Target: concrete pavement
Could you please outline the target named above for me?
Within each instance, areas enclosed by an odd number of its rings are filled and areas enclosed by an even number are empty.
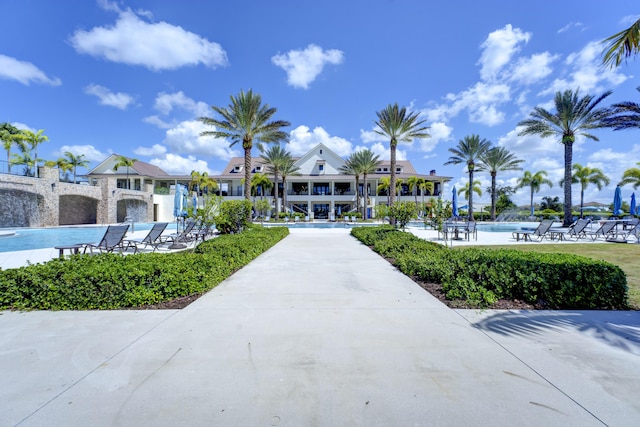
[[[6,386],[0,389],[0,425],[231,425],[235,426],[278,425],[294,426],[409,425],[556,425],[560,426],[633,425],[640,423],[640,314],[636,312],[534,312],[451,310],[350,236],[347,229],[300,229],[184,310],[176,311],[37,312],[0,314],[0,372]]]

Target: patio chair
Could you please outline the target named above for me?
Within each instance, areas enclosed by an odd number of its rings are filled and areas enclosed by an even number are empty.
[[[104,235],[100,241],[96,243],[83,243],[84,248],[83,253],[86,253],[88,249],[92,255],[94,253],[94,249],[99,252],[112,252],[117,249],[121,253],[126,249],[123,241],[130,225],[109,225]]]
[[[575,222],[569,226],[569,227],[566,231],[558,229],[551,229],[552,239],[556,237],[560,240],[567,240],[574,239],[577,241],[581,238],[586,238],[587,234],[587,228],[591,223],[591,219],[587,218],[580,218]]]
[[[473,235],[475,240],[477,241],[477,229],[476,222],[474,221],[469,221],[466,225],[466,227],[462,230],[467,240],[470,240],[471,235]]]
[[[594,241],[600,237],[602,237],[606,240],[615,240],[619,234],[617,231],[617,222],[614,220],[608,220],[602,222],[601,226],[594,232],[587,233]]]
[[[623,224],[623,230],[629,230],[634,229],[636,225],[640,223],[640,218],[636,218],[632,216],[631,216],[623,218],[626,220]]]
[[[134,247],[134,253],[137,253],[143,244],[145,249],[149,246],[153,247],[153,252],[155,252],[159,246],[166,242],[162,235],[166,228],[169,223],[163,222],[165,223],[158,223],[154,224],[148,234],[143,238],[139,238],[125,239],[124,242],[127,246],[127,248]]]
[[[296,223],[300,222],[300,218],[297,216],[294,217],[294,222]]]
[[[555,220],[543,220],[533,232],[527,231],[517,231],[512,233],[513,238],[519,241],[521,238],[525,241],[535,241],[539,242],[543,240],[550,233],[550,229],[554,221]]]
[[[635,237],[636,239],[636,243],[640,243],[640,223],[636,223],[636,225],[631,229],[627,230],[626,234],[624,236],[625,241],[630,237]]]
[[[195,240],[196,236],[193,234],[193,230],[196,224],[195,220],[188,220],[183,231],[178,233],[173,233],[166,236],[166,242],[169,243],[170,241],[170,248],[179,244],[185,244]]]

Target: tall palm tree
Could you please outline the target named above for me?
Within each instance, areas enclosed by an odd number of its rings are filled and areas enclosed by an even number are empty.
[[[375,172],[380,163],[379,156],[375,154],[369,149],[364,149],[354,153],[356,157],[355,161],[356,163],[356,168],[363,176],[363,192],[364,200],[362,218],[366,220],[366,211],[368,204],[367,176]]]
[[[603,64],[612,68],[619,66],[623,59],[625,60],[631,56],[640,52],[640,18],[628,28],[615,34],[612,36],[604,40],[603,43],[607,43],[607,45],[603,51]]]
[[[291,156],[280,144],[271,146],[267,151],[261,150],[262,154],[261,157],[264,162],[268,172],[274,175],[275,191],[275,217],[278,218],[279,212],[279,179],[280,171],[287,161],[288,162]],[[282,190],[286,192],[286,189]]]
[[[421,186],[426,180],[424,178],[416,176],[412,176],[408,178],[407,178],[406,182],[408,186],[409,192],[413,192],[416,206],[418,206],[417,194],[418,190]]]
[[[575,163],[573,166],[574,174],[573,172],[571,184],[579,183],[581,187],[580,200],[580,217],[583,218],[584,192],[590,184],[595,184],[598,188],[598,190],[602,190],[603,186],[609,185],[610,181],[608,177],[604,174],[602,170],[598,168],[592,168]],[[566,181],[562,180],[560,182],[560,186],[563,187]]]
[[[541,107],[537,107],[530,113],[530,117],[518,123],[522,128],[518,135],[537,135],[543,138],[550,137],[557,137],[564,146],[564,182],[570,182],[572,178],[572,148],[577,135],[596,141],[600,140],[587,131],[607,126],[605,119],[611,115],[611,111],[606,108],[598,108],[599,104],[613,92],[609,91],[596,98],[590,95],[579,97],[579,91],[565,90],[567,91],[556,93],[554,101],[556,112],[551,112]],[[569,226],[572,221],[572,199],[571,186],[567,184],[564,188],[564,225]]]
[[[483,171],[485,166],[480,160],[484,153],[491,148],[491,142],[477,135],[466,136],[459,141],[457,147],[447,149],[453,154],[445,164],[457,164],[464,163],[466,164],[469,177],[469,185],[472,187],[474,171]],[[469,195],[469,200],[468,220],[473,222],[473,191]]]
[[[44,164],[45,166],[54,168],[57,167],[59,171],[63,173],[66,181],[69,180],[68,176],[68,172],[72,170],[73,166],[69,162],[67,158],[60,157],[56,160],[50,161],[45,161]]]
[[[431,136],[426,132],[430,127],[424,126],[425,120],[418,120],[419,113],[415,112],[408,112],[405,107],[400,108],[397,103],[392,105],[390,103],[383,111],[376,112],[378,119],[375,123],[377,127],[375,133],[390,138],[390,166],[391,170],[390,177],[390,188],[396,188],[396,150],[398,142],[410,142],[415,139],[420,138],[427,138]],[[392,193],[389,200],[391,206],[395,200],[395,192],[390,192]]]
[[[18,129],[7,122],[0,124],[0,140],[2,141],[3,147],[7,152],[8,173],[11,174],[11,148],[16,141],[16,137],[19,133]]]
[[[86,160],[84,153],[77,156],[73,154],[73,153],[69,151],[65,151],[64,156],[66,157],[66,161],[70,164],[73,170],[73,182],[76,183],[77,167],[87,167],[90,161]]]
[[[286,209],[287,205],[287,198],[286,200],[287,192],[286,177],[291,176],[300,175],[299,171],[300,169],[295,163],[295,161],[290,155],[287,160],[281,166],[280,173],[282,177],[283,187],[283,205]]]
[[[491,220],[496,221],[496,202],[497,198],[496,191],[496,177],[498,172],[512,170],[522,170],[520,163],[524,162],[524,160],[515,158],[517,157],[504,147],[495,147],[488,150],[480,156],[480,160],[484,164],[484,168],[488,171],[491,177],[491,188],[490,192],[491,196]]]
[[[213,110],[220,115],[221,119],[206,117],[199,117],[200,121],[207,125],[214,126],[215,130],[201,132],[203,136],[209,135],[219,138],[229,138],[231,142],[230,147],[240,143],[244,151],[244,169],[245,173],[244,184],[245,199],[250,200],[251,184],[251,163],[252,157],[251,155],[254,139],[259,147],[261,142],[267,143],[288,142],[288,135],[280,128],[291,126],[289,122],[281,120],[270,121],[278,109],[262,104],[262,97],[251,90],[245,93],[242,89],[237,96],[230,96],[231,102],[228,107],[211,106]]]
[[[354,175],[355,179],[355,191],[356,211],[360,212],[359,211],[359,186],[360,170],[358,164],[356,153],[352,153],[346,160],[344,165],[342,165],[339,169],[343,174]]]
[[[34,152],[33,161],[35,168],[35,177],[38,178],[38,168],[37,166],[39,162],[37,151],[39,145],[49,140],[48,136],[43,134],[44,130],[45,129],[41,129],[34,133],[30,130],[21,130],[14,138],[21,141],[26,144],[29,144],[30,148]]]
[[[553,183],[545,177],[548,175],[546,171],[542,170],[535,173],[529,171],[525,171],[523,177],[519,178],[517,184],[516,188],[530,187],[530,202],[531,216],[533,216],[534,209],[533,200],[534,194],[540,191],[542,185],[548,185],[549,187],[553,187]]]
[[[126,181],[127,189],[130,189],[129,173],[129,169],[133,167],[137,159],[133,158],[129,158],[125,156],[120,155],[116,157],[116,162],[113,167],[113,170],[116,171],[120,168],[125,167],[126,169]]]
[[[640,168],[639,168],[630,168],[624,171],[622,179],[619,184],[621,186],[629,184],[633,185],[634,189],[640,188]],[[637,165],[640,167],[640,162],[637,162]]]

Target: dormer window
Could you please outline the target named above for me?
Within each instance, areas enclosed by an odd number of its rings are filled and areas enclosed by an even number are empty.
[[[319,154],[323,154],[323,150],[321,148],[319,151]]]
[[[402,169],[401,167],[397,167],[396,169],[396,173],[402,173]]]
[[[320,172],[324,171],[324,164],[319,164],[318,167]]]
[[[234,166],[233,171],[234,173],[238,173],[242,171],[243,167],[244,166],[239,165],[235,165],[237,166]]]
[[[254,172],[262,172],[263,168],[263,167],[261,164],[260,166],[256,166],[254,169]]]

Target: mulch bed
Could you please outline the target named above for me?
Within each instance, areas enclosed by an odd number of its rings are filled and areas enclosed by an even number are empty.
[[[181,297],[168,301],[162,302],[157,304],[153,304],[129,308],[135,310],[166,310],[183,309],[203,295],[203,293],[198,293],[187,296]]]

